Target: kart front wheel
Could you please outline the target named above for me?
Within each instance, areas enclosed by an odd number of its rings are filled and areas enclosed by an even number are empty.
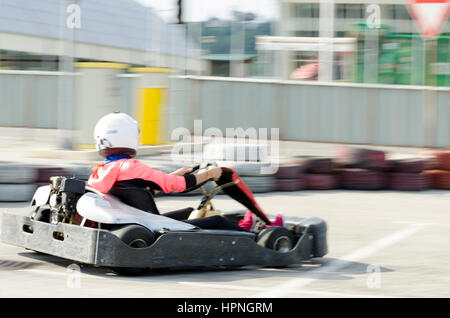
[[[295,239],[295,235],[291,231],[284,227],[276,226],[271,226],[261,231],[258,235],[256,239],[257,244],[270,249],[280,252],[284,253],[288,252],[293,248]]]
[[[140,225],[130,224],[132,225],[125,225],[112,228],[110,231],[120,239],[126,244],[133,248],[145,248],[151,245],[156,241],[156,237],[152,232]],[[148,270],[145,268],[137,268],[117,267],[113,269],[117,274],[127,276],[135,276],[144,274]]]

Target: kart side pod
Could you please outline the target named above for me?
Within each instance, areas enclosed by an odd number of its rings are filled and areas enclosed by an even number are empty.
[[[204,230],[198,229],[182,231],[169,231],[161,234],[151,246],[143,248],[134,248],[127,245],[111,232],[107,230],[88,228],[65,223],[54,224],[32,220],[28,215],[4,212],[2,222],[2,238],[3,242],[63,258],[88,264],[111,267],[146,268],[184,268],[218,266],[244,266],[248,265],[269,266],[284,266],[300,263],[304,260],[325,255],[327,251],[326,236],[326,225],[323,220],[316,218],[304,219],[296,223],[289,223],[287,226],[299,231],[300,235],[294,246],[290,251],[283,253],[262,247],[256,243],[256,237],[254,233],[220,230]]]

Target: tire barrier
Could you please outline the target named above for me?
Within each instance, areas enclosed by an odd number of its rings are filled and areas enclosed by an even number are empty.
[[[380,163],[379,167],[376,169],[374,169],[378,171],[391,172],[395,172],[396,166],[396,160],[385,160],[384,163]]]
[[[29,165],[18,163],[6,162],[2,162],[0,165],[0,184],[23,184],[35,182],[37,173],[36,168]]]
[[[437,170],[426,170],[422,172],[422,174],[427,175],[431,177],[432,188],[437,189],[450,190],[450,171],[444,170],[439,170],[435,169]]]
[[[432,188],[433,184],[432,180],[432,176],[429,174],[417,173],[399,172],[394,173],[389,173],[389,188],[394,190],[411,191],[420,191]]]
[[[275,182],[276,178],[272,176],[249,177],[247,177],[243,176],[242,179],[244,182],[253,193],[265,193],[269,192],[274,191],[275,187]]]
[[[296,156],[282,163],[276,172],[271,161],[216,161],[217,165],[233,168],[242,178],[253,193],[264,193],[275,191],[322,190],[334,189],[367,190],[389,189],[404,191],[417,191],[429,189],[437,189],[450,190],[450,150],[427,151],[418,154],[418,158],[408,159],[394,159],[387,160],[384,152],[375,150],[347,147],[339,147],[332,158],[313,156]],[[0,162],[0,202],[21,202],[30,201],[37,187],[48,184],[49,178],[56,175],[76,178],[87,181],[92,171],[93,165],[86,163],[77,163],[63,164],[56,166],[32,165],[22,163],[6,162]],[[193,166],[198,163],[176,162],[159,158],[142,161],[155,169],[170,173],[183,166]],[[173,195],[202,195],[201,188],[188,193],[173,193]],[[214,187],[212,183],[204,185],[207,191]],[[241,146],[248,150],[249,145]]]
[[[19,184],[0,184],[0,202],[25,202],[25,201],[29,202],[32,198],[36,189],[37,189],[37,185],[33,184]]]
[[[335,149],[333,161],[337,165],[341,167],[350,168],[372,169],[377,170],[386,170],[386,165],[385,152],[376,150],[343,146]]]
[[[307,159],[305,162],[305,169],[307,173],[322,174],[326,174],[333,173],[336,168],[335,164],[331,158],[313,158],[311,159]]]
[[[238,175],[245,177],[265,177],[271,175],[266,174],[266,171],[271,172],[272,163],[268,162],[256,162],[234,161],[217,161],[218,166],[223,167],[227,167],[231,168],[235,170]]]
[[[21,163],[3,162],[0,165],[0,202],[17,202],[30,201],[37,187],[34,183],[37,176],[37,171],[35,167]]]
[[[382,189],[386,188],[387,184],[387,178],[385,173],[383,172],[372,170],[357,168],[351,168],[345,169],[339,172],[339,176],[341,188],[347,189],[360,190],[375,190]]]
[[[72,176],[69,171],[63,168],[57,167],[36,166],[36,171],[37,169],[37,175],[35,181],[38,185],[44,184],[48,184],[49,183],[49,179],[53,176],[59,176],[70,177]]]
[[[73,177],[81,180],[86,181],[88,180],[92,172],[95,165],[83,164],[72,164],[74,165],[63,166],[62,168],[66,170],[69,174],[70,177]]]
[[[5,162],[6,163],[0,163],[0,202],[30,202],[36,189],[41,186],[48,185],[50,177],[55,176],[76,177],[83,180],[87,180],[91,172],[88,166],[78,166],[80,165],[62,167],[34,165],[30,165],[26,164]]]
[[[392,162],[392,166],[390,170],[392,171],[404,173],[419,173],[423,171],[429,167],[430,166],[427,161],[428,160],[416,159],[407,159],[405,160],[391,160],[388,162]]]
[[[297,163],[298,164],[293,163],[289,164],[285,164],[280,166],[274,176],[278,179],[296,179],[301,177],[305,169],[305,166],[301,164]]]
[[[446,190],[450,190],[450,150],[439,150],[435,151],[426,152],[432,156],[428,160],[427,168],[421,174],[427,175],[431,177],[432,188]]]
[[[306,189],[311,190],[326,190],[335,189],[339,187],[339,181],[336,175],[330,174],[305,174],[305,177]]]
[[[306,187],[306,182],[305,178],[287,179],[289,178],[281,178],[275,180],[275,191],[295,191],[304,190]]]
[[[442,170],[450,170],[450,150],[441,150],[434,152],[434,153],[437,163],[437,169]]]
[[[439,170],[439,164],[437,158],[433,156],[434,157],[427,158],[426,161],[426,168],[423,170]]]

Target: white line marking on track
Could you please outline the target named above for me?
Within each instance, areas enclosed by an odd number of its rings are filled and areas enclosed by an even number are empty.
[[[317,269],[310,271],[304,275],[309,277],[300,277],[281,284],[252,297],[261,298],[267,298],[282,297],[291,293],[296,292],[300,288],[305,286],[317,280],[321,275],[338,271],[348,266],[350,262],[361,260],[375,253],[380,250],[407,238],[410,236],[423,229],[428,224],[417,224],[407,227],[407,228],[387,236],[377,241],[366,247],[362,248],[335,261],[332,261]]]
[[[19,269],[21,270],[17,270],[17,272],[22,272],[38,274],[44,275],[57,276],[63,276],[67,277],[67,273],[66,272],[52,271],[47,270],[31,269]]]
[[[238,290],[251,291],[262,291],[265,289],[260,287],[242,286],[231,285],[221,284],[199,283],[193,282],[177,282],[177,284],[193,287],[202,287],[209,288],[228,289]]]
[[[450,224],[444,223],[435,223],[421,222],[405,221],[395,221],[391,223],[397,224],[410,225],[424,225],[429,226],[427,225],[433,226],[437,226],[450,227]]]
[[[227,289],[247,291],[258,291],[262,292],[268,289],[261,287],[253,287],[232,285],[220,284],[201,283],[191,282],[179,282],[178,284],[185,286],[193,287],[206,288]],[[385,298],[390,296],[371,295],[363,294],[355,294],[339,293],[319,291],[307,290],[297,290],[293,293],[300,294],[305,294],[321,296],[326,296],[342,298],[341,297],[348,298],[346,297],[361,298]]]

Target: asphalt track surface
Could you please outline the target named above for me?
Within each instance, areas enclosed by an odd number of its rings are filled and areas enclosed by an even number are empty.
[[[262,194],[256,195],[256,199],[269,215],[273,216],[279,211],[284,213],[286,219],[294,220],[298,217],[316,216],[325,219],[328,225],[329,254],[324,257],[284,268],[268,268],[248,267],[229,270],[217,269],[173,271],[153,271],[142,277],[119,277],[106,269],[80,264],[73,264],[69,261],[0,243],[0,297],[155,297],[170,298],[174,297],[227,298],[255,297],[265,299],[284,297],[295,298],[312,297],[316,298],[389,297],[450,297],[450,276],[448,271],[450,263],[450,192],[434,190],[419,192],[377,191],[305,191]],[[157,202],[162,212],[188,206],[197,206],[200,196],[159,198]],[[224,195],[219,195],[214,201],[216,208],[223,210],[241,209],[240,205]],[[0,203],[0,216],[3,211],[23,207],[25,203]],[[81,272],[74,271],[79,266]]]

